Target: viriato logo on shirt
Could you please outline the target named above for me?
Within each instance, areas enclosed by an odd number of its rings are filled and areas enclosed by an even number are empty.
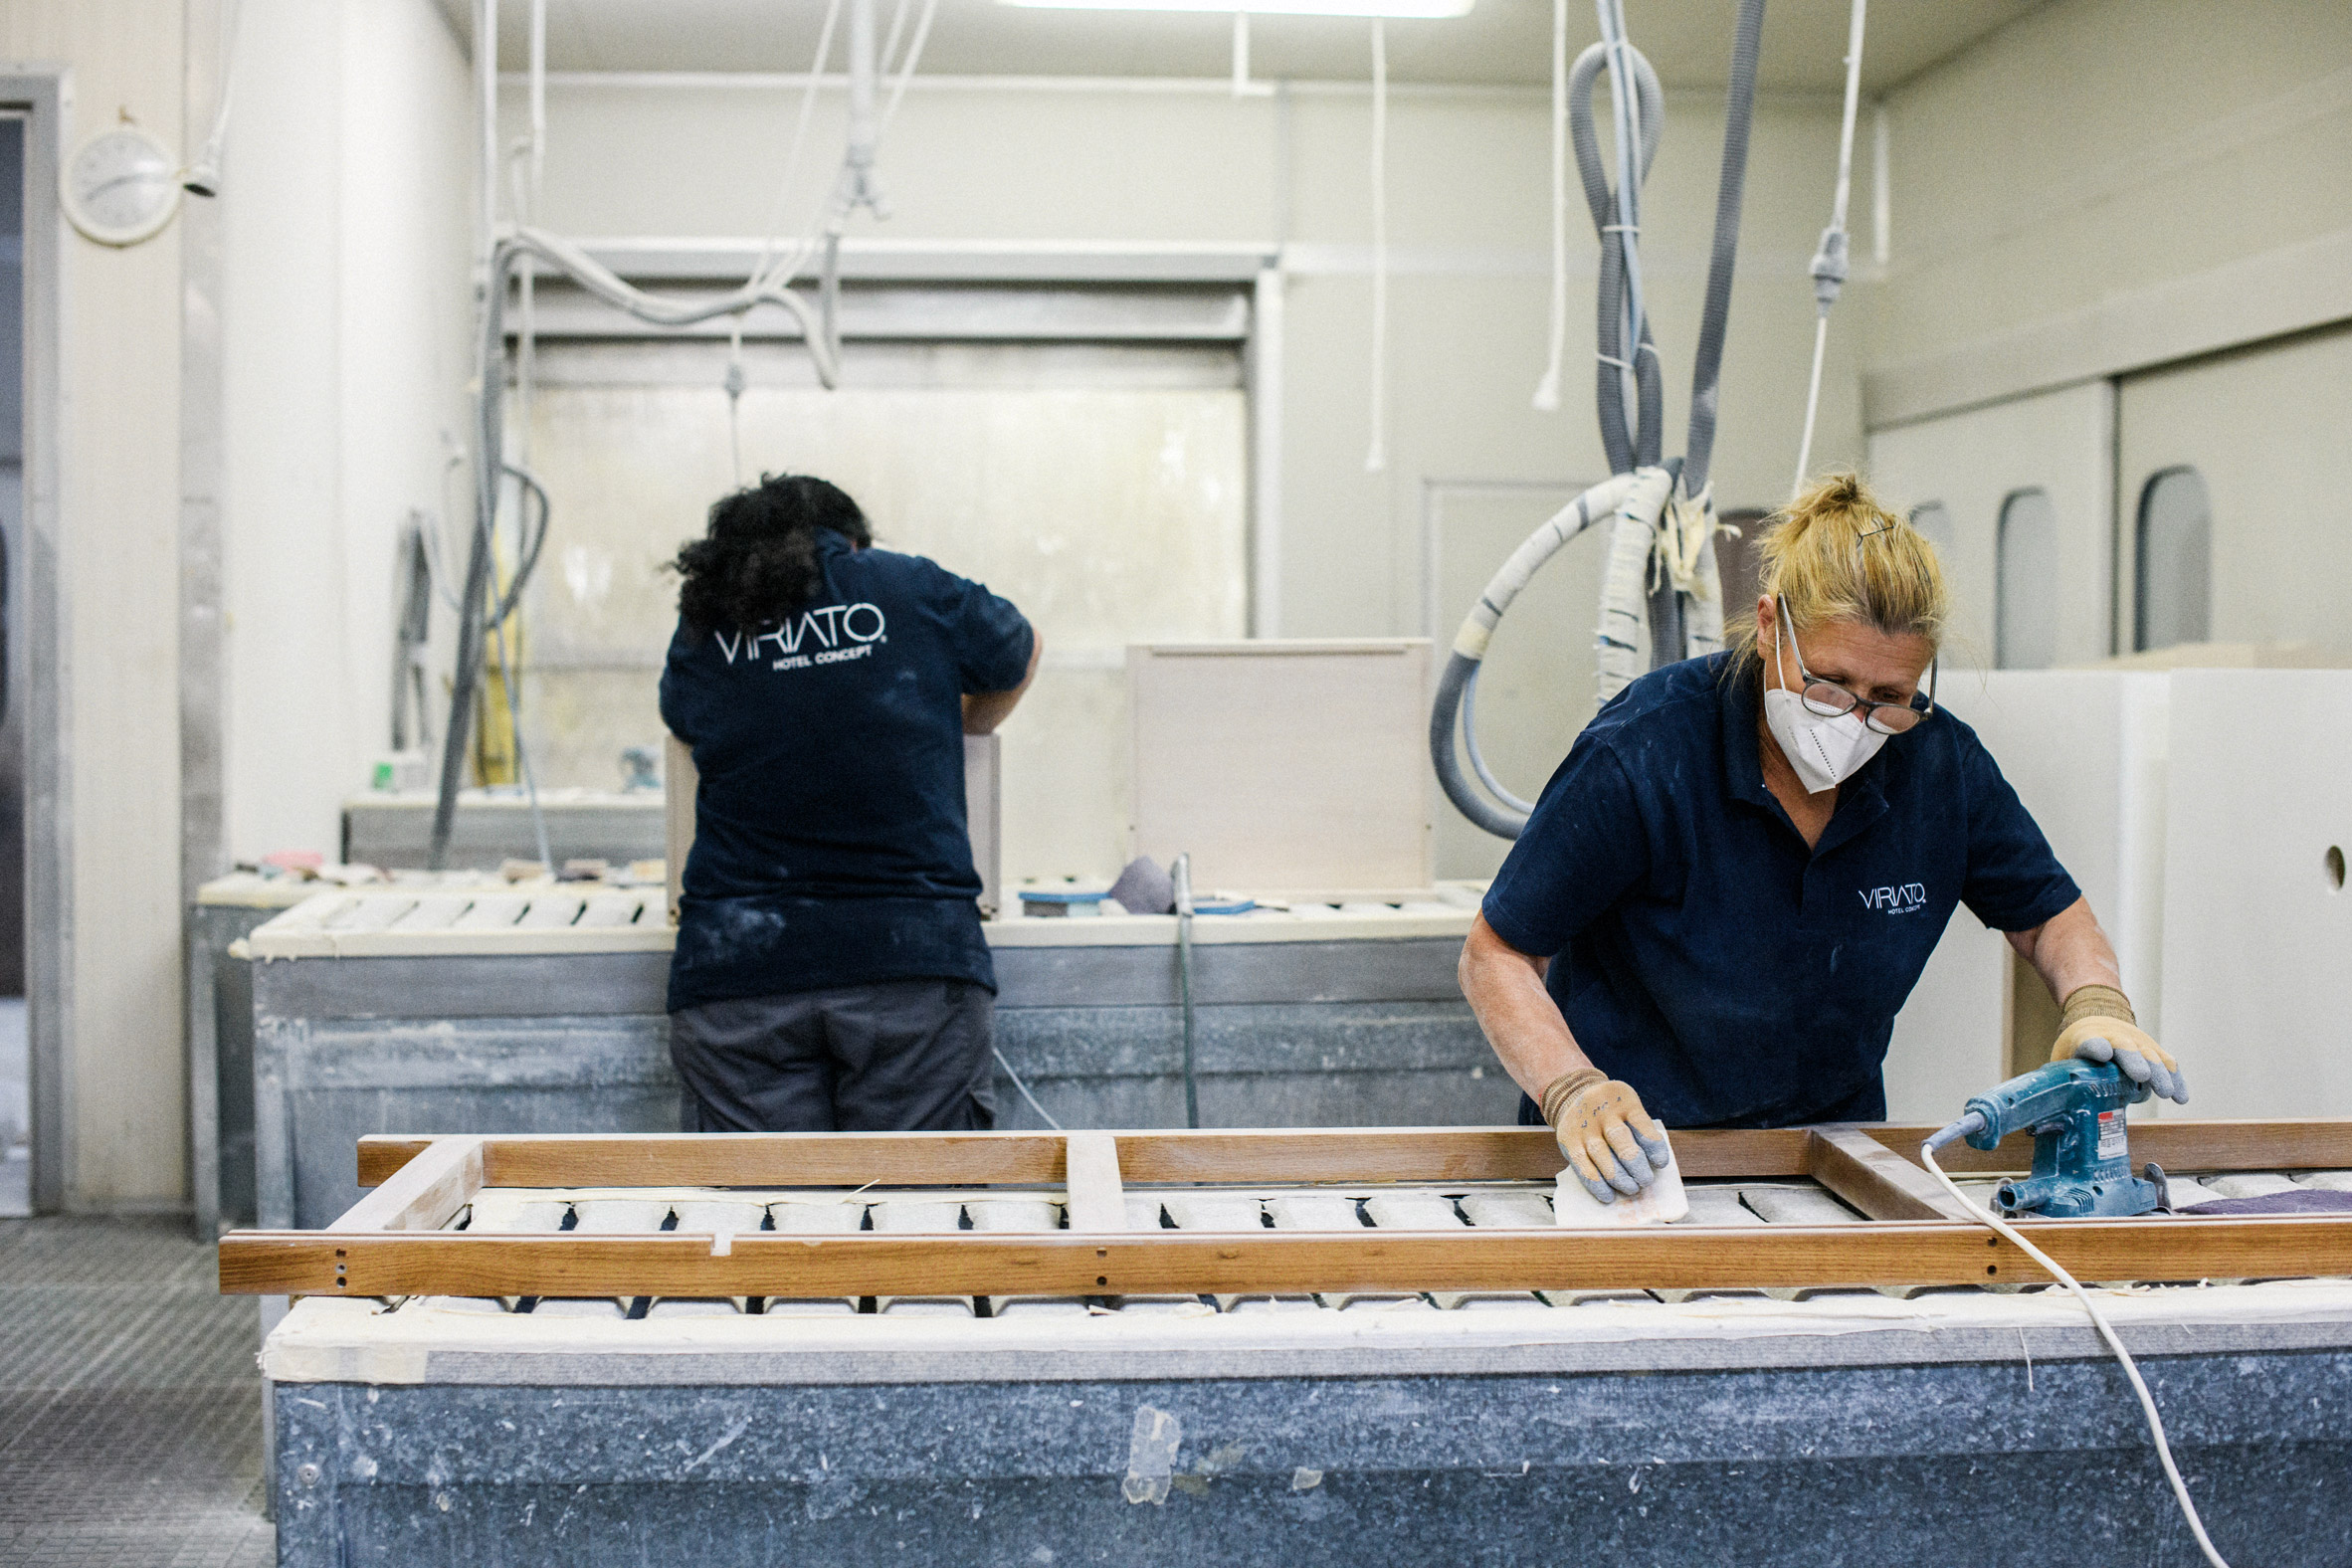
[[[756,662],[763,658],[772,658],[772,670],[797,669],[867,657],[875,644],[886,641],[886,621],[882,611],[873,603],[861,603],[817,607],[755,633],[713,633],[718,646],[730,667],[740,657]],[[761,644],[774,644],[773,654],[762,654]],[[814,647],[815,653],[801,653],[804,643]]]
[[[1909,882],[1898,885],[1886,885],[1857,890],[1866,909],[1891,914],[1916,912],[1926,907],[1927,897],[1924,883]]]

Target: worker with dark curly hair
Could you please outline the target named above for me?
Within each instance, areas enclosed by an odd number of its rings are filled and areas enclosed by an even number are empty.
[[[690,747],[699,776],[694,840],[686,862],[668,1001],[673,1059],[692,1097],[696,1131],[956,1130],[992,1127],[993,970],[976,900],[981,887],[967,832],[962,737],[991,732],[1013,709],[1037,671],[1041,640],[1014,604],[922,557],[875,547],[866,515],[842,489],[812,476],[780,476],[724,497],[711,507],[706,534],[679,551],[680,618],[661,685],[661,712],[670,730]]]

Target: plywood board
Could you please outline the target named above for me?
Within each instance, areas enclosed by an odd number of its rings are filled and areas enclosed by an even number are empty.
[[[2340,884],[2342,863],[2352,846],[2352,671],[2184,671],[2173,674],[2164,919],[2165,1043],[2183,1062],[2198,1113],[2243,1116],[2352,1112],[2352,893]]]
[[[1433,881],[1430,771],[1426,755],[1431,646],[1426,639],[1337,642],[1256,642],[1129,647],[1127,668],[1134,788],[1131,852],[1169,865],[1178,854],[1191,854],[1195,886],[1256,892],[1282,889],[1419,888]]]

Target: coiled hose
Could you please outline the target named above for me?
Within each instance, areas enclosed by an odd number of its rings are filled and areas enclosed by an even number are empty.
[[[1650,468],[1614,477],[1585,491],[1531,533],[1495,573],[1463,622],[1440,680],[1430,724],[1431,755],[1442,786],[1451,801],[1476,826],[1501,838],[1517,838],[1533,807],[1501,788],[1478,751],[1472,723],[1461,723],[1467,751],[1479,778],[1504,804],[1498,805],[1479,793],[1464,775],[1456,749],[1457,722],[1474,711],[1474,686],[1491,634],[1508,606],[1546,561],[1570,540],[1608,517],[1646,527],[1641,518],[1657,519],[1674,483],[1667,469]]]
[[[1433,762],[1448,799],[1481,830],[1515,840],[1532,806],[1505,789],[1486,766],[1474,733],[1474,686],[1486,648],[1499,617],[1536,569],[1573,536],[1607,516],[1613,525],[1596,637],[1597,696],[1605,703],[1638,674],[1639,641],[1646,622],[1652,669],[1721,648],[1723,614],[1714,547],[1715,522],[1709,476],[1751,131],[1764,0],[1742,0],[1735,30],[1712,249],[1694,374],[1687,457],[1662,465],[1663,393],[1639,277],[1639,190],[1654,160],[1663,128],[1663,93],[1651,64],[1623,38],[1621,12],[1599,0],[1604,38],[1580,54],[1566,77],[1564,98],[1578,173],[1600,244],[1595,409],[1613,479],[1587,491],[1532,533],[1492,579],[1462,625],[1433,702],[1430,731]],[[1619,185],[1611,189],[1591,104],[1595,79],[1610,67],[1618,105]],[[1457,728],[1479,785],[1466,775],[1456,745]]]

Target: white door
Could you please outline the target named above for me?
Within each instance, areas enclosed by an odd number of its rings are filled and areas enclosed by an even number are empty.
[[[2341,479],[2352,466],[2352,327],[2126,378],[2118,390],[2118,535],[2123,572],[2121,648],[2162,647],[2174,642],[2312,643],[2352,653],[2352,498]]]

